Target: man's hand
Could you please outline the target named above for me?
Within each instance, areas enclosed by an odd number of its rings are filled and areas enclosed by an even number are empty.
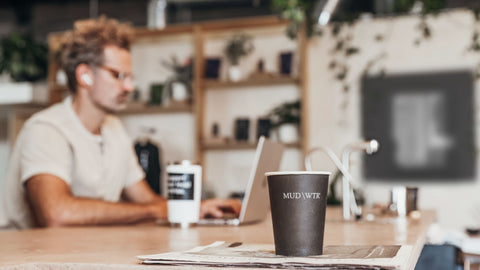
[[[241,207],[241,202],[236,199],[211,199],[202,201],[200,211],[200,218],[211,217],[218,218],[222,218],[225,213],[234,213],[237,218],[240,213]]]

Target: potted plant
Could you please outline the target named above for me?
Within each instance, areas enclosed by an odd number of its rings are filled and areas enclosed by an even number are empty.
[[[254,48],[251,36],[244,34],[235,34],[228,42],[224,49],[224,53],[228,60],[230,64],[229,71],[229,79],[232,81],[236,81],[240,80],[241,75],[240,70],[238,66],[240,58],[246,56],[252,52]]]
[[[171,100],[179,102],[183,102],[190,99],[192,95],[193,66],[193,62],[190,58],[183,64],[179,62],[175,56],[172,56],[170,62],[166,61],[162,61],[163,65],[172,71],[173,75],[168,78],[166,82],[164,91],[163,100],[167,102]]]
[[[301,105],[299,100],[295,101],[283,103],[276,107],[271,110],[268,115],[271,118],[272,126],[277,132],[279,140],[284,143],[295,143],[299,141],[299,129],[301,112],[300,111]]]
[[[9,97],[6,99],[2,98],[2,102],[21,103],[27,102],[40,103],[52,102],[53,99],[46,82],[48,52],[46,44],[36,42],[31,35],[14,32],[4,37],[0,41],[0,72],[1,76],[0,91],[5,96]]]
[[[17,33],[12,33],[1,40],[0,47],[0,73],[8,73],[13,81],[18,82],[26,82],[24,81],[33,82],[39,80],[45,79],[47,74],[47,66],[48,50],[46,45],[36,42],[30,35]]]

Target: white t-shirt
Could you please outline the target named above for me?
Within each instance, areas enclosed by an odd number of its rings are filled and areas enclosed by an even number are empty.
[[[62,103],[55,105],[32,116],[25,124],[18,137],[10,158],[9,170],[5,184],[0,206],[0,220],[7,224],[0,224],[0,228],[14,228],[23,229],[35,226],[33,215],[27,202],[24,184],[31,177],[38,174],[52,174],[64,180],[70,187],[73,196],[90,198],[113,202],[119,202],[123,188],[132,185],[145,177],[136,157],[132,143],[118,118],[111,115],[107,115],[101,130],[101,135],[94,135],[85,128],[73,110],[71,98],[67,98]]]

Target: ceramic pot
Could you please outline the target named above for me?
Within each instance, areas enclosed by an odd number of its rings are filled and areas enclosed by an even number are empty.
[[[173,82],[172,85],[172,100],[177,101],[185,101],[188,97],[188,93],[187,88],[185,84],[181,82]]]
[[[286,143],[295,143],[299,141],[299,132],[298,127],[296,124],[290,123],[286,123],[288,124],[283,124],[278,127],[278,137],[281,142]]]
[[[230,81],[236,82],[240,80],[241,78],[241,72],[239,66],[235,65],[234,66],[230,66],[228,72]]]

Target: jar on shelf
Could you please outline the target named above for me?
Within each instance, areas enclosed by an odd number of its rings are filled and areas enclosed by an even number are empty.
[[[162,29],[166,27],[166,13],[167,1],[165,0],[150,0],[148,4],[147,13],[148,21],[147,19],[147,24],[148,28],[153,29]]]

